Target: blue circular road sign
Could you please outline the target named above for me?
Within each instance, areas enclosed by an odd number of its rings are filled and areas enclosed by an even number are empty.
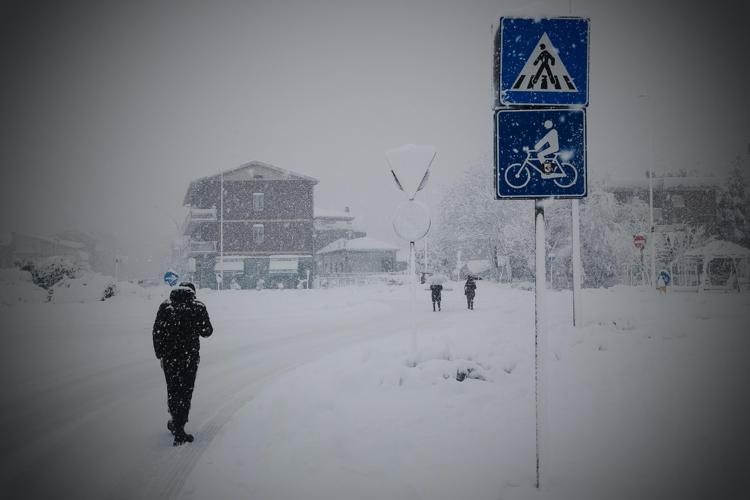
[[[175,286],[177,284],[179,280],[179,276],[173,271],[167,271],[164,275],[164,281],[171,286]]]
[[[660,276],[664,282],[664,283],[667,287],[671,282],[671,278],[670,273],[665,270],[660,271]]]

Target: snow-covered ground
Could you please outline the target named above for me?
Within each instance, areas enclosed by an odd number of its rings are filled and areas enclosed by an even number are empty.
[[[370,286],[322,290],[198,291],[214,322],[215,334],[202,342],[202,356],[188,430],[197,435],[194,443],[173,449],[166,427],[166,397],[163,376],[152,351],[150,332],[156,309],[168,288],[125,292],[107,301],[5,301],[0,307],[3,341],[0,360],[1,498],[26,498],[479,499],[748,498],[748,437],[744,429],[749,406],[750,294],[657,294],[647,289],[584,290],[585,328],[570,327],[571,293],[548,293],[550,350],[547,368],[541,490],[535,490],[534,347],[533,292],[479,281],[475,310],[467,311],[459,283],[443,293],[443,312],[432,313],[428,291],[419,290],[417,364],[409,367],[411,338],[407,287]]]

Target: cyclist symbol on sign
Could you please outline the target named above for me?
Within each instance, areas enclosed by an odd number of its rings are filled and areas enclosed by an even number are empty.
[[[514,189],[522,189],[531,181],[531,170],[538,172],[543,180],[552,180],[559,188],[568,188],[576,183],[578,174],[577,170],[571,163],[560,163],[559,158],[559,146],[558,133],[553,127],[552,120],[546,120],[543,126],[549,131],[535,144],[534,149],[526,149],[527,156],[523,163],[512,164],[505,169],[504,178],[507,184]]]

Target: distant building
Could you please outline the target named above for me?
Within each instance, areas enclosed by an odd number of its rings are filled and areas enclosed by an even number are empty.
[[[654,253],[654,265],[656,269],[671,269],[673,265],[683,260],[682,255],[691,248],[693,243],[692,234],[699,227],[707,234],[714,234],[718,221],[718,202],[725,179],[718,177],[685,177],[654,177],[652,181],[654,233],[651,235],[646,232],[646,242],[653,237]],[[613,194],[618,202],[626,204],[638,200],[648,205],[649,201],[649,180],[646,176],[639,178],[609,180],[605,182],[604,189]],[[623,265],[621,280],[627,283],[641,283],[648,280],[649,271],[639,259],[640,255],[634,250],[633,259]],[[676,281],[684,281],[683,270],[675,267],[674,272]]]
[[[704,224],[710,227],[716,223],[718,214],[718,200],[723,179],[715,177],[654,177],[653,182],[654,225],[692,224]],[[637,198],[648,204],[649,200],[649,180],[646,176],[641,178],[608,180],[604,187],[606,191],[612,192],[618,202],[625,203]]]
[[[322,248],[335,241],[343,238],[348,240],[365,237],[367,233],[360,229],[357,224],[353,215],[351,215],[349,207],[345,207],[343,212],[316,208],[314,220],[315,236],[315,243],[316,249]]]
[[[331,275],[343,273],[375,273],[390,272],[395,271],[397,246],[368,237],[362,237],[349,240],[344,238],[339,239],[320,249],[316,254],[316,264],[320,275]]]
[[[313,230],[313,189],[319,180],[258,161],[254,161],[231,170],[191,182],[184,199],[188,212],[183,228],[183,236],[175,242],[172,252],[186,260],[185,267],[200,287],[217,288],[217,275],[225,289],[233,281],[243,288],[255,288],[260,279],[265,287],[294,287],[312,271],[314,249]],[[224,188],[223,201],[220,195],[222,181]]]
[[[107,275],[113,274],[115,260],[118,256],[117,251],[118,243],[117,239],[114,235],[97,232],[82,231],[76,230],[67,230],[55,234],[52,238],[58,238],[67,241],[76,242],[84,245],[84,250],[88,256],[88,262],[92,270],[99,273]]]
[[[45,237],[14,232],[9,237],[5,237],[2,254],[3,267],[10,267],[17,262],[21,262],[56,256],[65,256],[78,263],[90,264],[91,254],[84,243],[69,240],[57,237]]]

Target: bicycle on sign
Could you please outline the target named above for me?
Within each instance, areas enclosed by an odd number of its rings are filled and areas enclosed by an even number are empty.
[[[521,163],[516,163],[512,164],[505,169],[504,176],[505,182],[511,187],[515,189],[522,189],[530,182],[532,175],[532,170],[538,172],[539,176],[544,180],[552,180],[559,188],[568,188],[576,183],[578,175],[577,169],[571,164],[566,162],[560,162],[559,157],[559,153],[555,153],[550,157],[546,157],[541,161],[538,155],[538,151],[533,149],[528,149],[526,159]]]

